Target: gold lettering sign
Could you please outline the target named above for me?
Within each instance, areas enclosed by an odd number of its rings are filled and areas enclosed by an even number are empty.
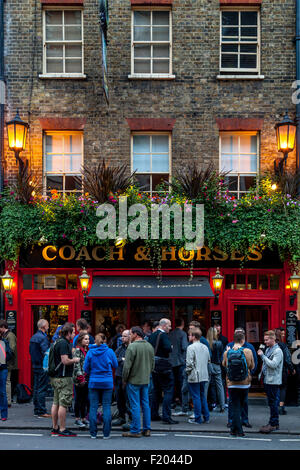
[[[68,261],[74,259],[75,255],[75,251],[73,247],[69,245],[65,245],[59,249],[59,254],[60,258],[66,261]],[[70,256],[68,257],[65,256],[65,250],[66,248],[70,249]]]
[[[109,260],[113,261],[115,260],[114,256],[116,255],[118,256],[117,260],[121,261],[120,260],[124,261],[123,251],[123,247],[117,248],[112,247],[114,246],[110,246],[109,249]]]
[[[226,261],[228,258],[229,257],[227,253],[224,252],[217,247],[215,247],[213,251],[213,252],[218,254],[222,256],[215,256],[217,255],[213,254],[213,259],[219,261]]]
[[[77,260],[75,261],[80,261],[81,259],[82,258],[88,261],[91,261],[91,258],[87,250],[87,247],[83,246],[80,250],[80,251],[78,255],[75,259]]]
[[[207,261],[211,261],[212,260],[210,256],[211,252],[211,251],[208,247],[204,246],[201,249],[197,250],[197,261],[203,260]]]
[[[176,261],[176,253],[175,246],[173,246],[171,247],[171,251],[168,251],[167,247],[163,246],[162,249],[162,261],[167,261],[167,256],[172,256],[168,259],[171,261]]]
[[[65,261],[69,261],[73,260],[80,261],[90,261],[94,260],[98,262],[108,259],[110,261],[124,261],[124,247],[109,246],[107,258],[107,248],[104,246],[96,246],[91,249],[85,246],[81,247],[76,254],[74,247],[70,245],[65,245],[59,248],[52,245],[46,245],[42,251],[42,256],[44,260],[51,262],[57,259],[58,257]],[[217,247],[212,250],[208,247],[204,246],[196,251],[186,251],[183,247],[177,251],[176,246],[167,247],[162,245],[161,250],[161,257],[162,261],[190,261],[193,259],[196,261],[217,261],[224,262],[228,260],[235,261],[241,261],[245,258],[238,251],[233,250],[231,254],[226,253]],[[139,245],[136,250],[136,253],[132,255],[137,262],[144,261],[150,261],[150,249],[143,245]],[[248,259],[251,261],[260,261],[263,256],[257,247],[251,247],[249,250]]]
[[[97,261],[103,261],[105,259],[105,255],[106,251],[104,247],[102,246],[97,246],[93,248],[92,253],[92,258]],[[102,250],[104,251],[104,255],[103,257],[99,257],[98,254],[98,250]]]
[[[178,251],[178,255],[181,260],[185,261],[189,261],[193,259],[194,257],[194,250],[188,251],[187,252],[184,248],[180,248]]]
[[[50,257],[48,254],[48,250],[50,250],[50,249],[55,252],[57,252],[57,248],[54,246],[53,246],[50,245],[43,248],[42,253],[43,258],[47,261],[54,261],[52,260],[56,259],[57,255]]]

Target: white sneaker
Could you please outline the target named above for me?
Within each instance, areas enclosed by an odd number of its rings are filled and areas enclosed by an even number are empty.
[[[180,411],[176,411],[178,412],[174,412],[173,411],[172,416],[188,416],[188,412]]]
[[[76,419],[78,420],[75,420],[75,425],[79,426],[81,428],[85,428],[86,426],[80,419]]]
[[[90,436],[91,439],[97,439],[97,436]]]
[[[195,419],[195,414],[193,413],[188,417],[191,419]]]
[[[107,440],[111,438],[110,434],[109,436],[103,436],[103,440]]]

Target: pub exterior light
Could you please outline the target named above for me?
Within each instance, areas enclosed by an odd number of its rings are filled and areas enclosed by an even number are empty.
[[[286,163],[288,157],[288,153],[293,151],[295,144],[296,128],[296,124],[290,119],[287,112],[283,120],[275,125],[277,143],[278,151],[279,152],[283,153],[283,157],[277,165],[276,159],[274,162],[274,169],[276,174],[283,175],[283,167]]]
[[[297,275],[295,271],[294,270],[294,274],[289,278],[290,288],[293,293],[294,294],[290,295],[290,305],[293,305],[296,298],[297,297],[297,293],[299,289],[300,281],[300,276]]]
[[[13,299],[11,294],[10,293],[10,292],[12,288],[13,282],[14,277],[9,274],[8,269],[5,274],[2,276],[0,276],[2,281],[2,285],[8,301],[10,305],[13,303],[12,300]]]
[[[29,124],[25,122],[20,118],[18,110],[17,111],[16,116],[10,121],[6,123],[7,128],[8,140],[8,145],[10,149],[14,151],[16,155],[16,159],[20,152],[25,150],[26,145],[26,141]]]
[[[87,300],[88,289],[90,277],[87,273],[84,267],[82,273],[79,277],[81,287],[84,299],[84,304],[87,305],[88,305],[88,298]]]
[[[215,297],[214,304],[217,305],[218,304],[219,296],[221,292],[224,276],[221,275],[219,268],[217,268],[216,273],[212,278],[215,295]]]

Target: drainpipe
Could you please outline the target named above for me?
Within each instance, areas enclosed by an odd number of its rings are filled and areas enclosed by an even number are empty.
[[[4,0],[0,0],[0,194],[3,190],[4,182],[3,164],[4,158],[4,117],[5,95],[4,68]],[[4,319],[4,294],[1,284],[0,291],[0,318],[3,317]],[[4,263],[1,263],[0,268],[0,274],[3,275]]]
[[[297,194],[300,195],[300,148],[300,100],[297,100],[296,109],[296,167],[298,179],[297,182]],[[296,0],[296,79],[298,85],[300,78],[300,0]]]

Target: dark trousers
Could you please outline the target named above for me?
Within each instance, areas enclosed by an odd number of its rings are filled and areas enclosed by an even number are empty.
[[[243,434],[242,421],[241,414],[244,407],[245,401],[248,394],[248,389],[232,388],[228,388],[229,395],[231,402],[231,413],[232,417],[231,428],[231,432],[238,434]]]
[[[126,419],[126,413],[128,414],[131,419],[131,412],[130,412],[128,399],[126,387],[124,388],[123,389],[122,377],[116,376],[115,379],[115,390],[117,405],[118,410],[119,414],[119,417],[124,420]]]
[[[180,366],[172,367],[172,368],[174,380],[174,388],[173,401],[174,403],[176,398],[179,398],[181,404],[182,402],[182,395],[183,375],[183,371],[185,367],[185,365],[178,365]]]
[[[265,393],[266,391],[268,401],[268,405],[270,409],[270,415],[269,424],[272,426],[278,426],[279,424],[279,413],[280,391],[280,387],[279,385],[275,385],[269,384],[264,383]]]
[[[241,411],[241,415],[242,423],[248,423],[249,419],[248,418],[248,395],[249,389],[245,389],[247,392],[245,397],[244,404]],[[232,422],[232,402],[231,397],[229,392],[228,412],[228,423],[231,424]]]
[[[42,369],[33,369],[33,395],[34,415],[41,415],[47,413],[46,404],[46,398],[47,390],[49,382],[49,377],[47,373]]]
[[[162,374],[153,372],[152,376],[153,380],[153,397],[151,407],[151,415],[152,419],[159,418],[159,406],[161,399],[162,392],[164,395],[163,399],[162,412],[162,420],[168,421],[171,417],[171,407],[173,395],[174,385],[173,373],[171,369],[169,372]]]
[[[74,409],[75,417],[78,418],[84,419],[86,417],[89,410],[89,393],[88,384],[83,385],[85,386],[76,386],[74,387],[76,392],[75,397],[75,402]]]

